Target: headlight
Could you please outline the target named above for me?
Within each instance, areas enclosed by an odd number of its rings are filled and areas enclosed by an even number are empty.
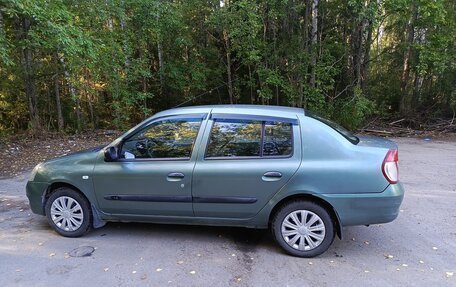
[[[32,171],[30,177],[29,176],[29,181],[34,181],[34,179],[37,173],[40,169],[42,165],[41,163],[37,165],[36,165]]]

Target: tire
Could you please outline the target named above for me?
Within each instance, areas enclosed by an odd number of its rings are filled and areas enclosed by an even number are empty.
[[[294,256],[308,258],[317,256],[323,253],[329,248],[333,241],[335,236],[333,220],[327,210],[314,202],[306,201],[292,201],[279,209],[275,215],[271,224],[271,230],[276,241],[286,252]],[[302,224],[302,217],[306,218],[306,224]]]
[[[87,199],[80,193],[70,188],[63,187],[57,189],[51,194],[46,203],[45,208],[46,216],[49,224],[59,234],[66,237],[80,237],[91,229],[93,219],[91,207]]]

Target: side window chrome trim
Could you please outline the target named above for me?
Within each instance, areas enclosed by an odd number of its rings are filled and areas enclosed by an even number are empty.
[[[262,115],[251,115],[239,114],[217,113],[212,113],[209,118],[215,121],[222,121],[235,120],[244,121],[242,120],[249,121],[255,121],[276,122],[290,123],[293,125],[298,125],[298,119],[296,118],[289,118],[272,116]]]

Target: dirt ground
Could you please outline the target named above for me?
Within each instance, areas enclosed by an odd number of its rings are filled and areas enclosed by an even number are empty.
[[[456,143],[451,141],[398,138],[400,165],[400,177],[407,191],[398,219],[388,224],[344,228],[344,239],[337,239],[325,254],[313,259],[294,258],[283,253],[273,241],[268,232],[238,228],[224,228],[170,225],[111,223],[81,238],[72,239],[59,236],[47,225],[45,218],[31,213],[25,195],[25,188],[28,172],[0,180],[0,286],[172,286],[405,286],[456,286],[456,147]]]
[[[31,169],[37,164],[45,160],[101,145],[106,145],[112,141],[122,133],[116,131],[97,130],[71,136],[64,136],[57,134],[44,134],[31,137],[25,134],[20,134],[4,138],[0,138],[0,148],[3,152],[3,156],[0,159],[0,178],[6,178],[19,175]]]

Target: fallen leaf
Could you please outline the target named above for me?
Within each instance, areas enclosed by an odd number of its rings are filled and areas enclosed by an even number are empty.
[[[449,278],[453,276],[454,274],[454,272],[446,272],[446,277]]]
[[[178,263],[176,264],[183,264],[185,262],[181,260],[176,262]]]
[[[436,247],[432,247],[433,250],[438,250],[438,248]]]
[[[237,282],[241,282],[242,279],[239,277],[237,278],[236,279]]]
[[[365,270],[364,273],[369,273],[370,271],[369,270]]]
[[[365,244],[368,245],[370,244],[369,241],[364,241]]]
[[[233,253],[231,256],[234,257],[237,255]]]
[[[19,269],[14,270],[17,272],[18,272],[22,271]],[[448,271],[447,274],[449,273]]]
[[[107,268],[102,269],[106,272],[110,269],[108,268]]]
[[[384,255],[386,259],[391,259],[395,257],[392,255],[386,254]]]
[[[52,257],[56,255],[55,253],[50,253],[49,256]]]
[[[132,274],[136,274],[138,272],[136,271],[132,271]]]
[[[196,271],[190,271],[189,273],[193,275],[197,274],[196,273]]]
[[[408,267],[408,265],[406,264],[402,264],[403,267]]]
[[[355,238],[352,238],[352,241],[355,241]]]
[[[159,268],[158,269],[157,267],[156,272],[160,272],[164,269]]]
[[[201,257],[201,253],[200,255],[198,252],[197,257]]]
[[[313,263],[312,262],[308,262],[309,265],[313,265]]]
[[[397,268],[396,271],[400,271],[400,268]]]
[[[38,245],[41,246],[44,244],[41,242],[39,242]]]
[[[424,264],[424,261],[420,260],[419,262],[420,264]]]

